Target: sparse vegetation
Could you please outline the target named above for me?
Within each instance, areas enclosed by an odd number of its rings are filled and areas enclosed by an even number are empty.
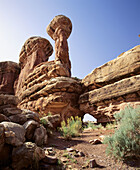
[[[105,128],[101,125],[103,124],[99,124],[97,125],[93,122],[89,121],[87,127],[85,128],[90,128],[94,130],[97,129],[103,129]]]
[[[68,118],[66,122],[64,121],[62,121],[60,131],[61,129],[61,131],[63,135],[66,140],[69,140],[73,137],[79,136],[82,129],[82,124],[81,117],[80,119],[77,115],[75,118],[72,116],[69,118]]]
[[[108,144],[108,146],[106,150],[107,155],[111,156],[118,160],[122,159],[123,160],[129,157],[134,157],[132,156],[139,157],[140,157],[140,107],[139,107],[135,109],[129,106],[125,108],[125,109],[118,113],[114,116],[117,122],[119,127],[112,136],[108,137],[105,138],[104,143]]]

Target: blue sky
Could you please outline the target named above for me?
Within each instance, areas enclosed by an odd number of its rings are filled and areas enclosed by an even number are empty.
[[[115,58],[120,54],[139,44],[140,40],[138,36],[140,33],[140,0],[0,0],[0,61],[9,61],[7,60],[18,62],[20,50],[21,50],[22,46],[27,39],[32,36],[40,36],[45,38],[49,40],[54,48],[54,41],[50,38],[46,32],[46,27],[55,16],[61,14],[68,16],[71,20],[73,25],[72,33],[68,40],[69,46],[70,59],[72,63],[72,76],[76,77],[83,78],[88,74],[95,68]],[[54,60],[54,52],[51,58],[50,56],[50,60]]]

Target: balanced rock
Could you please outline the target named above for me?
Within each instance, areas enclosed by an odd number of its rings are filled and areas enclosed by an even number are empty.
[[[69,71],[70,77],[71,75],[71,63],[69,59],[68,45],[67,40],[71,33],[72,29],[72,24],[69,18],[63,15],[59,15],[55,17],[54,18],[50,23],[47,28],[47,32],[51,37],[51,38],[55,40],[55,63],[58,64],[63,64],[64,68],[65,68]]]

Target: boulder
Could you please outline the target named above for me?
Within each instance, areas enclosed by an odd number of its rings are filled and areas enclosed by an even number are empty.
[[[21,114],[19,114],[15,115],[9,116],[10,121],[16,123],[23,125],[27,120],[27,117],[25,115]]]
[[[5,134],[4,131],[5,133],[4,125],[0,124],[0,152],[1,152],[5,143]]]
[[[2,114],[0,114],[0,123],[4,121],[10,121],[10,119],[4,115]]]
[[[34,133],[34,137],[33,138],[36,144],[36,145],[41,146],[47,144],[48,140],[48,137],[46,129],[42,126],[41,126],[37,128],[36,129]]]
[[[55,114],[57,115],[49,115],[41,118],[40,120],[41,122],[46,128],[53,129],[57,128],[60,124],[61,120],[61,118],[59,114]]]
[[[20,72],[20,68],[18,64],[14,62],[10,61],[6,61],[4,62],[0,62],[0,93],[7,94],[14,94],[14,83],[15,81],[18,77]]]
[[[24,123],[23,127],[24,127],[26,131],[26,135],[25,135],[28,140],[32,140],[34,133],[36,128],[39,127],[39,123],[33,120],[29,120],[25,123]]]
[[[19,101],[17,97],[13,95],[1,94],[0,95],[0,107],[4,105],[11,105],[16,106],[17,105]]]
[[[37,169],[39,164],[39,161],[44,158],[45,158],[45,153],[42,148],[35,146],[37,145],[31,142],[25,142],[24,144],[13,149],[12,156],[12,167],[14,170],[29,169]]]
[[[33,120],[39,122],[40,121],[39,116],[38,114],[32,111],[26,109],[22,109],[22,114],[24,114],[26,116],[27,120]]]
[[[3,170],[7,167],[8,170],[11,170],[9,166],[11,164],[12,160],[12,151],[13,147],[11,145],[5,144],[4,145],[0,151],[0,166],[1,170]]]
[[[25,141],[25,131],[24,127],[18,124],[11,122],[4,122],[0,123],[0,125],[2,125],[4,126],[5,134],[5,143],[9,144],[13,146],[18,146],[22,145]]]

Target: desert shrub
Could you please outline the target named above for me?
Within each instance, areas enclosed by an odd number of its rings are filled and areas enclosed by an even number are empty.
[[[61,122],[61,127],[60,129],[63,135],[66,140],[69,140],[73,137],[79,136],[80,133],[82,128],[82,122],[80,117],[76,116],[75,119],[72,115],[70,118],[68,118],[66,122],[64,121]]]
[[[107,123],[105,127],[107,129],[114,129],[116,126],[116,121],[112,123]]]
[[[102,129],[105,128],[101,125],[103,124],[99,124],[97,125],[93,122],[89,121],[86,128],[90,128],[94,130],[97,129]]]
[[[139,157],[140,155],[140,107],[138,107],[135,109],[129,106],[123,110],[118,113],[114,116],[118,124],[118,128],[113,135],[105,138],[104,143],[108,144],[108,146],[106,150],[107,155],[114,157],[116,159],[125,159],[128,157],[132,157],[134,156]]]

